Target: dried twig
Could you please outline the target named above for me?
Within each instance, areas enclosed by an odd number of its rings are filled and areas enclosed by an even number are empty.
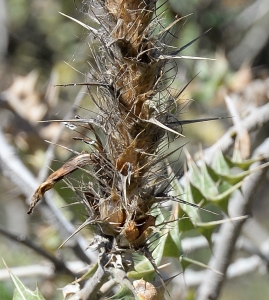
[[[255,255],[254,255],[247,258],[241,258],[234,262],[235,263],[230,264],[227,270],[225,278],[227,279],[231,279],[256,272],[260,270],[263,272],[266,272],[266,268],[264,264],[264,260],[263,260],[259,257]],[[208,275],[207,270],[200,271],[196,271],[189,269],[187,269],[184,273],[184,283],[188,287],[199,287],[204,282],[207,275]],[[200,299],[197,295],[196,299]]]
[[[247,253],[247,254],[256,255],[258,256],[265,261],[265,263],[269,265],[269,257],[267,253],[265,253],[261,247],[257,247],[252,241],[247,238],[243,236],[240,236],[237,241],[235,247],[237,251],[243,251]],[[187,255],[198,250],[208,248],[208,242],[204,236],[197,236],[199,237],[189,238],[185,238],[181,241],[183,253]],[[212,235],[212,239],[214,245],[220,237],[218,233]]]
[[[259,129],[264,125],[269,123],[269,102],[261,107],[252,110],[251,114],[245,118],[242,122],[242,126],[247,129],[249,133]],[[220,149],[223,153],[226,153],[233,147],[237,131],[235,126],[233,126],[212,146],[207,149],[203,151],[205,162],[210,163],[213,157],[213,155],[216,151]],[[264,153],[265,156],[268,153]]]
[[[62,260],[49,253],[44,249],[37,245],[32,241],[25,236],[23,235],[16,235],[10,232],[0,225],[0,233],[8,238],[29,248],[36,252],[38,254],[42,256],[52,262],[54,266],[56,272],[64,272],[72,276],[75,276],[75,272],[74,274],[66,265]]]
[[[108,262],[108,255],[107,257],[105,246],[99,248],[100,253],[99,257],[99,261],[98,268],[93,277],[88,280],[85,284],[83,288],[72,297],[71,300],[85,300],[90,299],[94,300],[97,299],[97,294],[102,285],[106,282],[109,276],[109,274],[105,268],[105,267]]]
[[[41,263],[33,265],[18,267],[10,268],[10,271],[16,276],[20,278],[38,278],[36,277],[49,278],[55,276],[55,272],[53,264],[47,261],[43,264]],[[66,265],[74,274],[78,272],[77,271],[85,268],[85,264],[81,261],[68,261],[67,260]],[[6,269],[0,269],[0,281],[3,281],[10,280],[10,275],[8,270]]]

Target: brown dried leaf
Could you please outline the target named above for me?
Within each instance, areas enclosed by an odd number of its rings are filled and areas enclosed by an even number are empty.
[[[54,172],[38,187],[33,196],[30,205],[30,207],[27,213],[31,214],[38,201],[42,198],[46,191],[50,190],[57,182],[61,180],[66,176],[70,174],[76,170],[85,166],[93,163],[93,154],[90,154],[84,152],[74,157],[65,163],[61,168]]]

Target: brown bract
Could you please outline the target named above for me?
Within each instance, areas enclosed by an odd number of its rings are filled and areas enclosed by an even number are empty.
[[[164,290],[162,286],[160,287],[156,287],[152,284],[142,279],[141,280],[137,280],[133,282],[134,287],[140,300],[160,300],[164,299]]]

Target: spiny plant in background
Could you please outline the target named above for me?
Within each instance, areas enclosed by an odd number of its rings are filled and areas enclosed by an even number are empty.
[[[79,153],[50,175],[35,191],[28,214],[30,214],[42,196],[58,182],[76,170],[83,170],[88,177],[84,176],[79,187],[72,187],[78,197],[78,202],[84,205],[88,217],[74,234],[83,228],[90,226],[98,237],[96,241],[100,254],[98,263],[87,276],[93,278],[82,288],[70,293],[81,299],[95,299],[98,295],[98,291],[109,277],[118,278],[116,272],[120,270],[131,280],[138,279],[132,284],[127,280],[117,281],[121,287],[120,291],[109,299],[120,299],[125,296],[131,299],[163,299],[165,283],[160,275],[159,267],[164,256],[181,257],[182,262],[192,262],[182,256],[180,236],[184,231],[195,228],[210,241],[213,229],[220,221],[206,223],[202,221],[201,211],[208,209],[202,207],[212,202],[220,207],[222,212],[226,212],[230,194],[239,187],[243,178],[249,174],[248,168],[253,161],[243,163],[229,159],[218,153],[213,164],[209,166],[204,163],[198,167],[188,155],[188,163],[189,174],[185,176],[185,183],[182,185],[166,159],[179,149],[166,153],[168,143],[167,134],[173,134],[175,139],[182,137],[181,126],[185,124],[207,120],[178,120],[180,94],[185,90],[176,91],[168,86],[172,80],[168,75],[172,68],[169,61],[183,57],[178,55],[187,45],[177,50],[170,48],[172,27],[182,19],[177,18],[169,27],[162,27],[161,20],[164,14],[156,15],[156,0],[101,0],[88,2],[88,14],[99,26],[98,30],[72,18],[88,30],[91,38],[99,40],[99,49],[89,48],[96,65],[91,65],[85,84],[88,88],[88,92],[98,111],[95,118],[82,118],[78,116],[74,119],[63,121],[68,123],[69,128],[89,133],[76,138],[87,144],[90,150]],[[231,170],[236,167],[247,169],[234,175]],[[160,287],[154,282],[157,273]]]

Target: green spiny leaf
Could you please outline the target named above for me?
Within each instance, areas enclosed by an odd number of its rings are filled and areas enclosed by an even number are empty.
[[[200,166],[201,172],[201,190],[203,193],[204,194],[213,197],[216,195],[218,195],[218,190],[216,184],[208,172],[205,162],[203,160],[201,167]]]
[[[187,214],[191,219],[192,223],[200,222],[201,220],[199,214],[199,210],[196,208],[190,205],[184,204],[180,204],[180,205],[182,208]],[[187,182],[185,186],[185,193],[183,199],[184,201],[195,204],[195,202],[193,198],[191,186],[190,182]]]
[[[219,174],[220,178],[224,180],[233,185],[238,183],[242,181],[245,177],[256,171],[257,170],[250,170],[246,171],[239,173],[235,175],[229,175]]]
[[[220,273],[220,272],[209,267],[207,265],[195,260],[188,258],[184,256],[182,256],[181,259],[181,264],[187,266],[191,264],[193,264],[204,268],[213,270],[216,274],[222,275],[222,273]]]
[[[15,287],[13,298],[13,300],[45,300],[44,298],[39,291],[37,287],[35,291],[32,291],[23,285],[23,283],[14,275],[10,272],[10,275],[12,280]]]
[[[207,165],[206,164],[207,171],[209,175],[212,179],[214,182],[218,182],[220,180],[219,176],[213,168]]]
[[[182,267],[183,271],[184,272],[191,263],[188,259],[187,261],[183,255],[181,255],[179,261],[180,259],[180,263]]]
[[[165,240],[164,243],[163,253],[162,255],[166,257],[179,257],[182,253],[181,245],[180,240],[180,234],[176,239],[174,235],[172,238],[171,230],[167,235]],[[177,225],[174,227],[178,227]]]
[[[154,279],[155,275],[155,271],[152,265],[148,259],[144,256],[140,256],[142,255],[139,256],[140,260],[138,263],[135,263],[135,271],[131,271],[127,273],[127,276],[132,279],[140,279],[142,278],[147,281],[151,281]]]
[[[182,231],[180,231],[179,222],[182,220],[178,219],[179,211],[177,211],[181,208],[179,206],[173,205],[173,208],[171,216],[171,221],[173,218],[173,222],[171,223],[171,227],[172,227],[169,232],[169,234],[171,238],[174,243],[174,250],[171,246],[171,249],[173,249],[173,253],[178,257],[182,254],[181,239],[181,237]]]
[[[209,200],[210,201],[211,201],[219,206],[227,213],[228,209],[228,203],[230,195],[236,190],[241,187],[242,183],[242,181],[241,181],[224,192],[214,197],[210,197]]]
[[[177,204],[179,208],[178,215],[178,227],[180,232],[185,232],[191,230],[195,228],[193,223],[192,222],[191,218],[182,210],[180,205],[178,202]]]
[[[195,183],[196,186],[200,187],[201,181],[201,176],[199,168],[197,166],[188,152],[186,152],[187,160],[187,164],[189,171],[190,175],[189,177],[191,181]]]
[[[194,228],[193,223],[192,223],[190,218],[186,214],[182,207],[178,202],[173,202],[173,207],[174,217],[179,220],[178,221],[178,229],[180,232],[184,232],[190,230]],[[172,182],[171,180],[172,191],[170,192],[172,196],[175,196],[182,195],[181,197],[185,199],[185,193],[182,186],[180,184],[173,171],[169,166],[168,168],[168,173],[171,178],[173,178]]]
[[[212,222],[209,222],[205,223],[197,223],[196,226],[197,231],[201,233],[207,240],[210,246],[211,248],[212,246],[212,240],[211,238],[214,230],[217,225],[219,225],[218,223]]]
[[[122,285],[119,291],[113,296],[108,299],[113,300],[133,300],[135,299],[133,294],[131,290],[125,285]]]
[[[258,158],[245,160],[241,162],[236,161],[232,160],[232,162],[234,165],[234,166],[239,168],[243,170],[248,170],[251,165],[255,162],[259,161],[264,158],[262,157]]]
[[[94,263],[96,264],[92,265],[90,269],[77,280],[75,281],[77,282],[90,278],[94,275],[98,268],[98,263]]]
[[[202,200],[203,201],[207,199],[206,198],[202,192],[197,187],[191,183],[190,182],[190,187],[193,199],[196,204],[200,204]]]
[[[172,214],[166,210],[159,208],[158,216],[157,220],[161,231],[159,241],[158,239],[158,244],[155,251],[153,252],[153,256],[159,257],[155,261],[156,265],[160,263],[160,259],[164,256],[177,257],[181,254],[180,233],[178,225],[178,207],[174,206]]]
[[[219,174],[230,174],[231,172],[231,167],[233,167],[233,165],[231,161],[227,160],[225,156],[223,154],[221,150],[218,150],[216,154],[213,159],[212,165],[212,169]]]
[[[242,162],[243,160],[240,150],[238,147],[234,147],[233,155],[232,159],[233,161]]]

